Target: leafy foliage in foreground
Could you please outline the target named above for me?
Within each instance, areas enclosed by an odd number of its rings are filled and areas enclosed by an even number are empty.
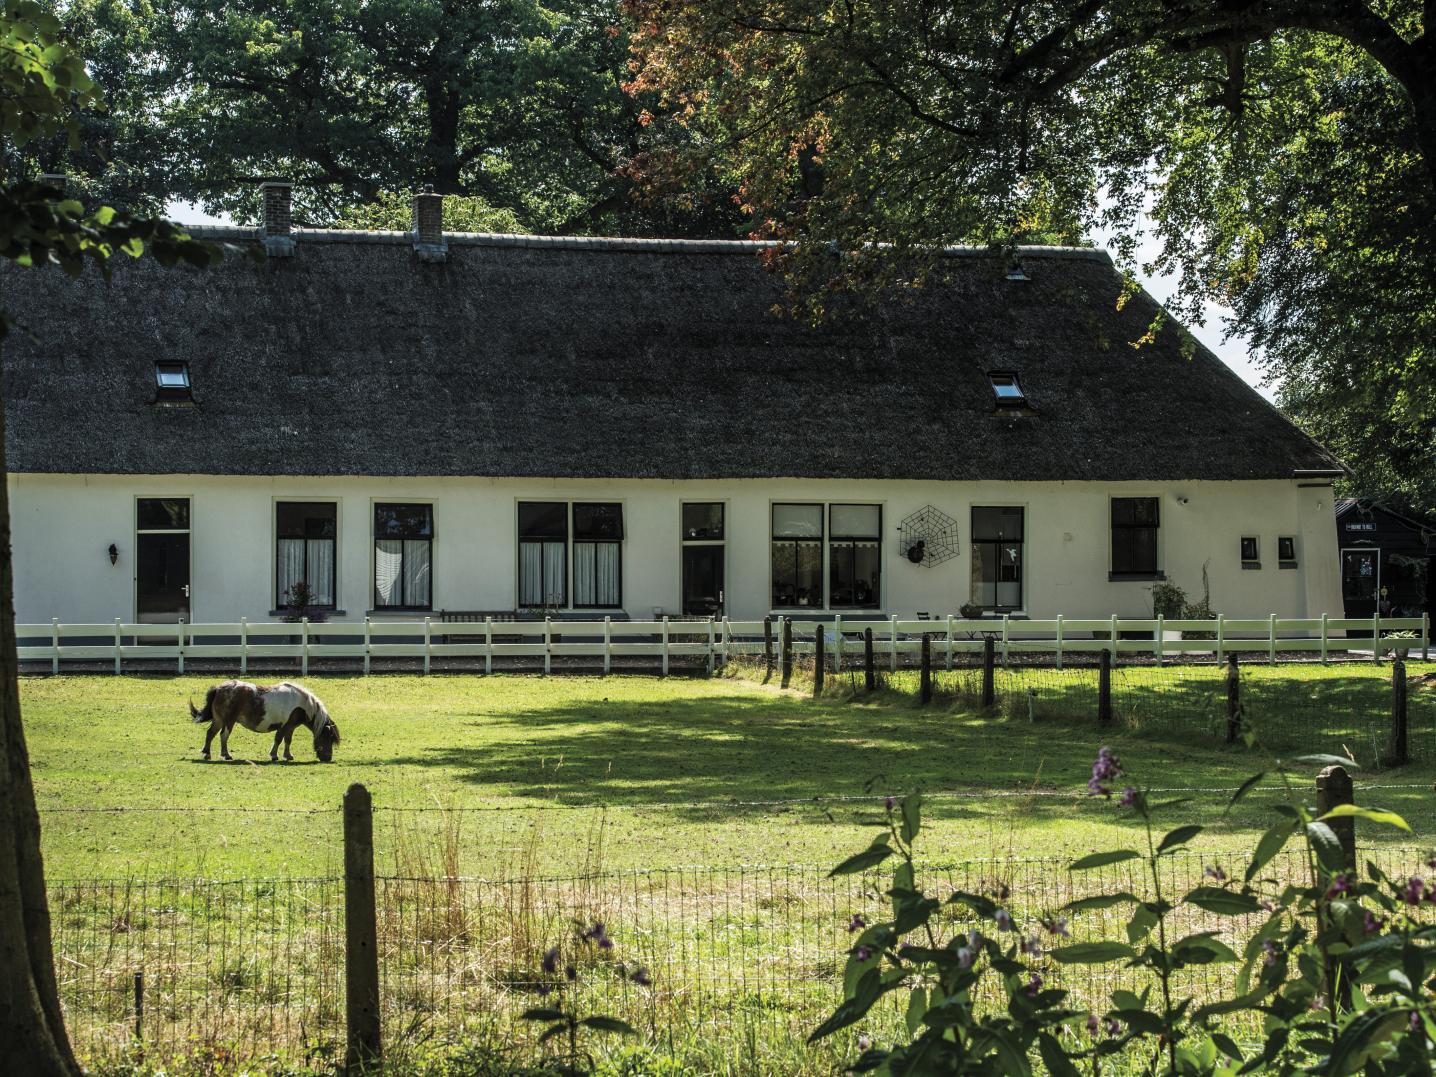
[[[1054,1077],[1112,1068],[1178,1077],[1232,1077],[1247,1073],[1344,1075],[1358,1072],[1373,1077],[1429,1073],[1436,1054],[1436,927],[1418,915],[1436,896],[1424,878],[1390,879],[1373,863],[1362,881],[1348,862],[1336,829],[1353,819],[1409,829],[1396,813],[1343,804],[1319,817],[1295,795],[1287,767],[1277,768],[1289,794],[1237,880],[1218,867],[1183,896],[1164,893],[1162,866],[1204,829],[1196,824],[1178,825],[1162,833],[1155,823],[1187,800],[1152,801],[1146,791],[1128,785],[1119,801],[1141,821],[1146,847],[1097,852],[1072,862],[1070,871],[1084,871],[1129,861],[1142,867],[1151,885],[1145,894],[1119,891],[1074,900],[1029,925],[1018,922],[997,897],[956,891],[940,899],[919,888],[913,851],[921,826],[921,797],[887,798],[885,826],[869,847],[834,867],[833,875],[865,872],[896,858],[889,889],[892,919],[871,926],[855,916],[844,977],[844,1000],[811,1037],[815,1041],[858,1022],[886,995],[905,991],[909,1043],[867,1046],[851,1069],[884,1074],[1031,1074],[1033,1054]],[[1074,1009],[1066,990],[1045,985],[1050,964],[1079,967],[1116,966],[1142,973],[1142,990],[1113,989],[1102,1013]],[[1173,913],[1185,905],[1219,918],[1265,916],[1239,953],[1214,929],[1173,937]],[[1230,965],[1232,995],[1200,1006],[1176,988],[1176,974],[1191,966]],[[1069,942],[1069,922],[1089,911],[1129,908],[1124,939]],[[1305,885],[1280,884],[1263,871],[1293,839],[1304,842],[1309,876]],[[1094,762],[1088,792],[1109,799],[1125,770],[1105,747]],[[1223,1027],[1223,1019],[1257,1015],[1264,1039],[1246,1052]],[[980,927],[943,935],[953,905],[976,917]],[[984,1004],[979,988],[994,981],[1007,1006]],[[1261,772],[1240,785],[1230,800],[1233,806],[1267,776]],[[1295,762],[1351,765],[1349,760],[1317,756]]]

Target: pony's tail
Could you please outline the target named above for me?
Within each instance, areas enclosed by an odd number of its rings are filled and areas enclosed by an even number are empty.
[[[212,721],[212,715],[213,699],[215,692],[214,688],[210,688],[206,695],[204,707],[202,711],[195,708],[192,699],[188,702],[192,720],[195,724],[206,723]]]

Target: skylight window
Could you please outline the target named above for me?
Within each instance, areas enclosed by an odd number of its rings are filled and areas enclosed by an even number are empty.
[[[1027,401],[1019,381],[1017,374],[1008,372],[990,372],[989,377],[996,399],[996,403],[1000,406],[1018,406],[1025,405]]]
[[[156,403],[186,403],[192,401],[192,390],[188,365],[181,361],[159,361],[155,363],[156,395]]]

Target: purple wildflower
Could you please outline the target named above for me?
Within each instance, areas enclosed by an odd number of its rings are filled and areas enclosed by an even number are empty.
[[[601,949],[609,949],[613,948],[613,942],[606,932],[606,925],[602,922],[596,922],[583,933],[581,938],[593,942]]]
[[[1092,765],[1090,778],[1088,783],[1089,795],[1095,796],[1099,795],[1110,798],[1112,789],[1103,783],[1113,781],[1124,773],[1118,760],[1113,754],[1110,748],[1104,746],[1100,750],[1097,758]]]
[[[1023,940],[1020,944],[1020,952],[1034,958],[1040,958],[1043,954],[1043,950],[1040,937],[1035,934]]]
[[[1273,966],[1277,963],[1280,953],[1280,949],[1277,943],[1272,940],[1266,940],[1262,942],[1263,958],[1263,964],[1268,967]]]
[[[871,1046],[871,1038],[866,1034],[864,1034],[859,1036],[857,1043],[858,1049],[861,1051],[867,1051]]]
[[[975,950],[981,947],[984,940],[980,932],[976,929],[970,929],[968,936],[968,946]]]
[[[566,978],[570,981],[575,981],[577,978],[577,968],[571,964],[566,966],[565,973]]]
[[[1067,919],[1058,917],[1045,918],[1040,921],[1045,929],[1050,933],[1062,937],[1070,937],[1070,932]]]
[[[546,997],[550,992],[550,986],[546,983],[539,983],[535,989],[537,994],[541,997]]]
[[[975,954],[973,949],[967,946],[962,946],[957,952],[957,957],[960,969],[970,969],[975,959]]]
[[[1364,923],[1363,925],[1365,934],[1373,934],[1380,930],[1384,925],[1384,920],[1376,915],[1370,910],[1366,910],[1364,914]]]
[[[1087,1018],[1086,1025],[1089,1034],[1095,1036],[1100,1028],[1100,1021],[1096,1014],[1089,1014]]]
[[[1409,1022],[1409,1028],[1412,1033],[1416,1033],[1420,1031],[1422,1026],[1421,1016],[1419,1011],[1414,1010],[1410,1013]]]
[[[542,970],[546,973],[551,974],[555,973],[557,969],[557,963],[560,951],[558,946],[554,946],[545,953],[541,963]]]
[[[1003,931],[1009,931],[1013,929],[1013,923],[1009,912],[1004,908],[999,908],[993,917],[999,929]]]
[[[1404,900],[1409,905],[1415,906],[1420,904],[1423,898],[1423,891],[1425,887],[1424,879],[1420,877],[1411,877],[1406,885],[1404,893]]]
[[[632,982],[641,986],[651,986],[652,981],[648,972],[644,967],[640,966],[637,970],[633,972],[630,978]]]
[[[863,929],[867,926],[865,919],[859,914],[852,914],[846,930],[850,933],[854,933]]]
[[[1025,993],[1034,998],[1042,987],[1044,983],[1043,977],[1035,972],[1031,972]]]
[[[859,945],[853,951],[853,955],[857,960],[861,962],[869,960],[872,955],[872,949],[865,945]]]
[[[1132,808],[1136,805],[1138,794],[1136,788],[1130,786],[1125,788],[1119,801],[1119,807],[1124,808]]]
[[[1108,1018],[1106,1022],[1106,1030],[1109,1036],[1116,1037],[1122,1033],[1122,1024],[1115,1018]]]
[[[1226,872],[1218,865],[1214,865],[1206,868],[1204,874],[1219,885],[1225,883],[1227,879]]]
[[[886,811],[891,812],[894,810],[896,803],[896,798],[890,795],[885,798],[885,807]]]
[[[1265,911],[1269,912],[1273,912],[1275,907],[1268,899],[1263,898],[1259,902],[1259,907]]]
[[[1324,895],[1327,900],[1350,893],[1351,878],[1345,873],[1337,873],[1333,878],[1332,882]]]

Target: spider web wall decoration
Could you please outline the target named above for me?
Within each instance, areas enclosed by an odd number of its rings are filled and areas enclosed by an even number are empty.
[[[955,519],[931,505],[927,505],[902,519],[899,525],[900,542],[903,554],[912,562],[929,566],[936,565],[957,556],[959,552],[958,526]]]

